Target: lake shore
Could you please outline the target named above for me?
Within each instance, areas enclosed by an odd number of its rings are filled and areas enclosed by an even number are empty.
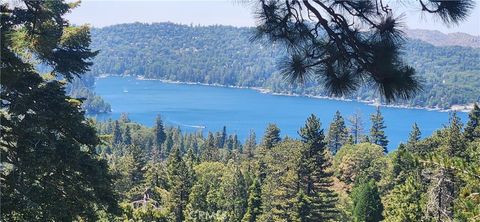
[[[249,89],[257,91],[261,93],[275,95],[280,96],[284,96],[305,97],[319,99],[324,99],[342,101],[354,101],[364,103],[371,106],[378,106],[391,108],[408,109],[415,109],[431,111],[446,112],[469,112],[473,108],[473,104],[458,105],[454,105],[447,109],[443,108],[435,107],[429,107],[415,106],[403,105],[381,104],[376,101],[372,100],[351,99],[334,97],[313,95],[309,94],[282,93],[272,92],[272,90],[260,87],[250,87],[229,85],[215,84],[217,83],[212,84],[199,82],[187,82],[170,80],[164,79],[146,78],[142,76],[129,76],[134,77],[138,80],[159,81],[165,83],[177,84],[198,85],[220,87],[232,88],[243,89]],[[122,75],[102,74],[95,78],[105,78],[111,76],[117,76],[122,77]]]

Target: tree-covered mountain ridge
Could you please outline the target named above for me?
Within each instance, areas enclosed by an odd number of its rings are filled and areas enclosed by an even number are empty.
[[[228,26],[191,26],[168,23],[155,23],[151,24],[133,23],[116,25],[92,30],[92,47],[101,51],[95,59],[90,73],[97,75],[108,74],[138,76],[142,78],[227,86],[260,88],[273,93],[322,97],[329,96],[324,89],[311,81],[304,84],[290,84],[279,73],[279,65],[287,53],[273,43],[251,42],[253,28],[240,28]],[[415,68],[423,84],[423,91],[408,101],[398,101],[392,105],[444,109],[467,105],[480,100],[480,66],[478,62],[480,57],[480,49],[457,46],[438,47],[422,41],[407,39],[404,50],[404,60]],[[353,94],[343,98],[365,101],[377,101],[378,96],[372,88],[363,88]]]
[[[459,32],[451,33],[443,33],[439,31],[435,30],[415,29],[405,29],[405,33],[409,38],[421,40],[436,46],[460,46],[476,48],[480,48],[480,36],[471,35],[466,33]]]

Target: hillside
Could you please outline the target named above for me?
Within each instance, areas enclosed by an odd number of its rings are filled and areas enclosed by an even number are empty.
[[[179,81],[249,87],[261,87],[277,93],[297,94],[317,96],[326,96],[323,89],[313,82],[301,86],[288,84],[277,73],[276,65],[285,53],[274,45],[268,45],[250,42],[251,29],[222,26],[190,26],[167,23],[146,24],[136,23],[118,25],[92,30],[92,48],[101,50],[100,54],[96,57],[92,69],[93,74],[107,74],[136,75],[146,77]],[[424,91],[409,101],[398,101],[395,105],[405,105],[447,109],[455,105],[468,104],[479,100],[480,92],[480,66],[478,62],[480,57],[480,49],[455,46],[437,47],[419,40],[409,40],[406,45],[404,59],[415,67],[424,84]],[[378,96],[370,89],[365,88],[348,98],[364,100],[375,100]]]
[[[480,48],[480,36],[475,36],[464,33],[452,33],[446,34],[439,31],[418,29],[408,29],[404,31],[408,37],[412,39],[416,39],[421,40],[436,46],[460,46],[476,48]]]

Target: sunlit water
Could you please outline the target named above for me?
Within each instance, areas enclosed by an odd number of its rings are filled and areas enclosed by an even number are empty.
[[[228,133],[236,133],[243,142],[252,128],[256,133],[259,141],[268,123],[275,123],[280,127],[282,136],[298,137],[297,131],[304,123],[307,117],[312,113],[316,114],[321,120],[323,128],[327,128],[336,110],[340,111],[345,119],[358,109],[362,114],[366,134],[370,127],[370,115],[375,111],[375,107],[359,102],[331,100],[302,97],[282,96],[266,94],[250,89],[243,89],[198,85],[163,83],[157,80],[139,80],[132,77],[121,77],[112,76],[96,79],[95,92],[112,105],[112,114],[98,115],[96,119],[118,118],[121,113],[128,113],[130,119],[151,127],[159,113],[167,125],[178,126],[184,131],[190,132],[200,130],[204,132],[221,130],[223,126],[227,126]],[[389,149],[395,149],[401,141],[406,141],[412,126],[415,122],[419,125],[423,136],[427,136],[437,129],[448,123],[449,112],[430,111],[418,109],[411,109],[382,107],[382,112],[385,119],[386,133],[390,142]],[[458,113],[464,122],[467,118],[467,113]]]

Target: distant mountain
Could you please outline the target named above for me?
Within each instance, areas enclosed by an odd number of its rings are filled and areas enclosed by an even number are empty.
[[[329,96],[321,85],[313,81],[303,85],[289,84],[278,71],[278,65],[286,55],[283,49],[274,44],[262,44],[250,41],[253,32],[253,28],[239,28],[224,26],[190,26],[167,23],[144,24],[136,23],[118,25],[92,30],[92,48],[100,50],[99,54],[94,60],[94,65],[90,68],[93,75],[110,74],[126,75],[185,82],[194,82],[221,85],[249,87],[259,87],[275,93],[321,96]],[[407,101],[397,101],[395,105],[404,105],[448,109],[456,105],[466,105],[480,100],[480,48],[476,48],[456,46],[435,46],[424,41],[409,38],[405,45],[404,52],[404,61],[414,67],[418,77],[423,82],[424,90],[415,97]],[[364,87],[346,98],[372,101],[379,98],[376,89],[369,87]]]
[[[446,34],[439,31],[434,30],[412,29],[404,30],[407,35],[409,39],[418,39],[436,46],[460,46],[476,48],[480,48],[480,36],[476,36],[465,33],[458,32]]]

